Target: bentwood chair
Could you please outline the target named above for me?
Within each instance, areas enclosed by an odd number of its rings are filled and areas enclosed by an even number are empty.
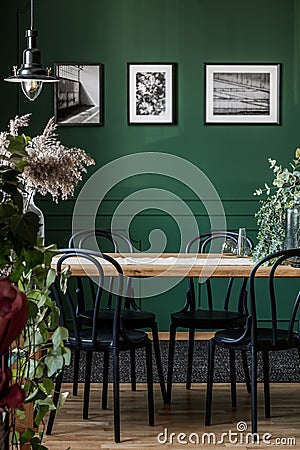
[[[209,359],[206,408],[206,426],[211,424],[211,415],[215,350],[217,346],[233,351],[240,350],[249,352],[251,364],[251,411],[253,440],[257,432],[257,353],[262,352],[262,359],[264,380],[265,414],[267,418],[271,417],[269,375],[269,352],[297,349],[300,353],[300,332],[299,309],[300,298],[299,281],[297,280],[296,287],[289,279],[289,287],[287,291],[287,279],[275,279],[282,263],[293,264],[294,258],[300,261],[300,249],[293,249],[279,251],[261,259],[252,269],[249,280],[249,314],[244,328],[218,331],[209,343]],[[278,311],[283,304],[286,305],[290,304],[290,311],[289,320],[286,328],[280,324]],[[256,276],[262,266],[272,263],[265,287],[262,291],[261,280]],[[270,323],[269,327],[263,326],[266,321]],[[285,285],[281,286],[284,280]]]
[[[135,300],[130,278],[128,278],[126,291],[127,295],[124,310],[122,314],[124,322],[129,328],[138,329],[151,329],[152,335],[153,345],[157,368],[158,377],[160,385],[163,401],[167,403],[167,397],[161,358],[158,328],[156,316],[153,312],[145,311],[140,308]],[[74,245],[79,248],[91,249],[94,243],[102,251],[108,252],[107,241],[112,245],[112,250],[116,253],[134,253],[134,248],[130,240],[125,235],[120,232],[102,229],[97,229],[93,230],[83,230],[76,233],[69,239],[69,246],[71,249]],[[99,318],[99,322],[112,322],[114,315],[114,311],[109,300],[105,308]],[[75,351],[74,368],[73,395],[77,394],[78,377],[79,369],[80,351]],[[131,380],[132,390],[136,391],[136,374],[135,349],[133,348],[130,353],[131,369]],[[82,307],[78,312],[79,317],[86,325],[92,320],[92,312],[88,310],[84,311]],[[77,294],[80,296],[83,290],[82,281],[79,276]],[[94,298],[93,286],[91,286],[91,292]],[[93,242],[93,238],[98,240]]]
[[[112,354],[113,370],[114,425],[114,432],[115,442],[120,442],[120,430],[119,355],[121,351],[129,351],[144,348],[146,355],[147,378],[148,392],[148,405],[149,425],[154,426],[153,378],[152,373],[152,344],[146,333],[129,328],[124,322],[122,314],[124,305],[123,288],[124,279],[121,267],[114,259],[107,255],[94,252],[87,251],[80,249],[64,250],[65,254],[58,259],[57,266],[57,282],[54,286],[53,291],[60,313],[60,324],[69,329],[69,336],[66,344],[73,350],[86,352],[86,362],[83,410],[83,419],[88,419],[89,398],[93,353],[102,352],[104,356],[104,364],[108,370],[110,352]],[[95,300],[92,318],[92,324],[85,326],[77,313],[79,306],[78,297],[75,292],[71,290],[69,282],[64,295],[58,287],[61,276],[62,268],[73,257],[79,257],[82,262],[86,261],[97,275],[92,278],[95,285]],[[111,288],[111,284],[105,275],[108,266],[113,269],[115,282],[113,288],[114,314],[113,319],[110,323],[98,321],[104,311],[101,307],[104,296],[104,291]],[[63,372],[57,378],[55,389],[54,405],[57,405],[61,387]],[[106,408],[108,385],[108,376],[103,382],[103,391],[102,404]],[[51,434],[56,411],[52,410],[50,415],[46,433]],[[80,301],[84,301],[85,297],[81,294]]]
[[[247,294],[246,288],[247,282],[247,278],[243,278],[239,280],[235,280],[231,276],[228,280],[223,298],[223,307],[217,308],[213,299],[212,281],[208,278],[204,284],[207,300],[207,306],[203,305],[203,299],[201,299],[201,285],[198,286],[199,301],[197,306],[195,282],[193,278],[188,278],[188,286],[185,303],[181,310],[171,314],[167,384],[167,392],[168,402],[171,402],[172,383],[176,337],[176,332],[178,328],[189,329],[188,364],[187,369],[186,388],[191,389],[193,359],[195,335],[195,330],[211,330],[240,328],[244,325],[246,314],[244,307]],[[191,252],[196,245],[196,252],[203,253],[208,253],[211,245],[214,245],[214,253],[218,247],[219,251],[224,243],[231,242],[233,247],[237,245],[238,237],[238,233],[227,231],[213,231],[211,232],[202,234],[195,237],[189,241],[186,247],[186,253]],[[230,364],[232,396],[232,405],[236,405],[235,351],[230,351]],[[250,383],[248,370],[246,353],[242,351],[242,358],[248,392],[250,389]],[[234,290],[238,298],[235,298],[235,307],[232,309],[229,308],[231,298],[235,296],[233,290],[234,283],[239,283],[238,290]],[[249,248],[253,247],[251,240],[246,237]]]

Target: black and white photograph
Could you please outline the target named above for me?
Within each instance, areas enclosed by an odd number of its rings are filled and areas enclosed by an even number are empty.
[[[98,63],[89,64],[71,63],[54,64],[55,74],[60,80],[55,87],[55,118],[58,125],[67,126],[103,126],[103,65]]]
[[[214,123],[218,124],[223,123],[257,124],[261,123],[280,124],[280,116],[279,112],[280,102],[280,64],[205,64],[205,123]]]
[[[175,77],[176,65],[173,63],[128,63],[127,67],[128,85],[128,124],[175,124]]]

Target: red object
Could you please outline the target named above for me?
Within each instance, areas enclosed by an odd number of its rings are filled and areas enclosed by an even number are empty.
[[[17,287],[12,284],[11,281],[5,278],[6,279],[0,279],[0,355],[3,355],[7,350],[9,346],[19,335],[23,329],[27,319],[28,305],[28,301],[26,295],[20,291]]]
[[[0,279],[0,356],[4,354],[8,349],[9,345],[19,336],[25,325],[27,319],[28,305],[28,301],[26,295],[19,290],[16,286],[12,284],[10,280],[5,278],[6,279]],[[20,408],[25,399],[25,394],[20,385],[16,383],[11,386],[12,374],[10,368],[6,367],[4,370],[0,369],[0,411],[11,409]]]
[[[16,408],[20,408],[25,399],[25,394],[21,387],[17,383],[11,386],[11,380],[12,376],[10,368],[6,368],[3,372],[0,368],[0,411],[10,408],[14,409]]]

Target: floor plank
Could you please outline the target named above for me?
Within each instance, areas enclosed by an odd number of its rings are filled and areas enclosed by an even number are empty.
[[[89,421],[82,421],[82,412],[83,385],[80,383],[79,396],[75,398],[70,394],[64,406],[58,413],[54,426],[52,436],[45,436],[45,445],[51,450],[70,450],[129,449],[161,449],[165,448],[180,449],[187,447],[194,448],[201,448],[203,438],[206,447],[219,448],[225,449],[233,444],[232,440],[238,439],[233,449],[242,450],[253,448],[266,449],[271,445],[277,449],[284,449],[289,448],[300,449],[300,385],[292,383],[272,383],[271,388],[272,419],[264,419],[263,400],[263,386],[259,383],[259,421],[260,445],[247,443],[247,431],[242,432],[237,430],[237,422],[244,422],[248,428],[249,433],[251,429],[250,414],[250,397],[243,384],[238,384],[238,407],[232,411],[230,400],[230,386],[226,384],[216,384],[214,388],[212,423],[210,427],[204,427],[205,397],[206,384],[194,384],[189,392],[183,384],[174,385],[172,405],[163,405],[160,394],[159,386],[155,383],[155,428],[147,425],[147,393],[145,384],[139,384],[136,392],[131,392],[129,384],[121,384],[121,444],[115,444],[113,438],[113,417],[111,384],[110,386],[108,410],[101,410],[100,404],[101,396],[101,384],[92,384],[91,393]],[[216,442],[221,440],[222,433],[229,434],[230,430],[238,435],[233,435],[230,442],[228,435],[224,437],[224,443],[213,444],[213,436],[209,445],[207,436],[202,433],[214,433]],[[265,439],[270,443],[262,443],[263,433],[269,433],[273,436]],[[180,438],[188,444],[178,442],[178,433],[185,433],[186,437]],[[71,390],[71,384],[63,384],[62,392]],[[275,438],[281,440],[279,445],[275,442]],[[160,437],[160,443],[158,439],[158,433],[163,433]],[[287,438],[296,440],[288,442]],[[171,433],[175,433],[172,441]],[[167,435],[167,442],[163,443]],[[168,433],[163,434],[166,428]],[[198,437],[200,442],[196,443]]]

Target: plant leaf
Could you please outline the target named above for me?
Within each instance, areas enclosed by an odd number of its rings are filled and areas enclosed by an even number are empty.
[[[54,282],[56,278],[56,271],[53,269],[49,269],[46,280],[46,288],[48,288],[49,290],[49,288]]]
[[[55,331],[52,336],[51,338],[54,347],[60,347],[63,342],[67,340],[69,335],[68,331],[65,327],[59,326]]]

